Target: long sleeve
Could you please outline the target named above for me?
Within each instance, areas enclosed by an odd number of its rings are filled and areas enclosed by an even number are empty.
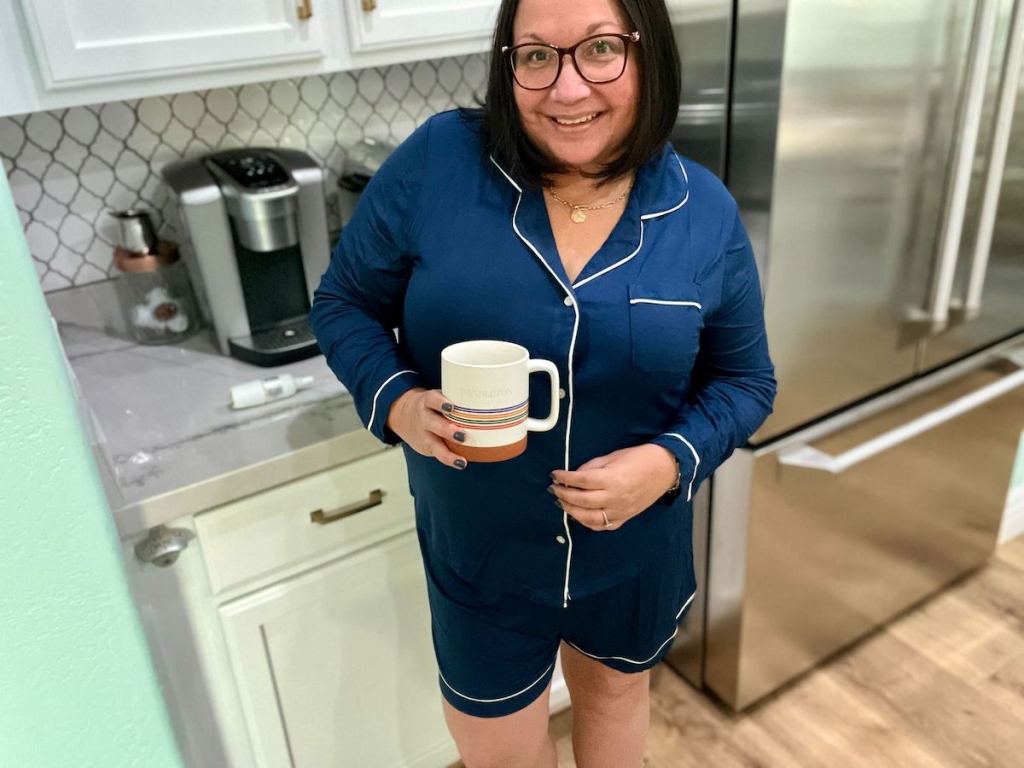
[[[670,450],[680,462],[681,490],[689,500],[704,479],[712,474],[739,446],[743,445],[772,412],[777,385],[769,353],[763,315],[763,302],[753,250],[734,203],[721,259],[715,261],[721,271],[722,299],[705,319],[695,365],[692,388],[674,423],[651,441]]]
[[[371,178],[341,236],[314,296],[308,321],[331,370],[352,395],[356,409],[366,429],[387,445],[397,445],[401,438],[385,425],[390,407],[399,396],[415,386],[425,386],[417,370],[403,356],[393,331],[400,324],[405,292],[415,259],[412,242],[420,206],[421,178],[429,131],[429,119],[393,152]]]

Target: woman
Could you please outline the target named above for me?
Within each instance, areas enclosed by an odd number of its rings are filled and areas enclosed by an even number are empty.
[[[678,108],[679,63],[664,0],[504,0],[498,13],[485,108],[436,114],[404,141],[370,182],[315,294],[310,320],[329,365],[349,391],[364,425],[380,439],[405,451],[432,616],[432,635],[446,720],[466,767],[547,768],[558,764],[547,728],[549,686],[558,649],[572,702],[574,758],[582,768],[641,766],[649,717],[649,670],[666,655],[695,592],[691,539],[691,499],[698,486],[771,412],[775,388],[754,258],[734,200],[713,174],[666,144]],[[443,415],[450,406],[440,391],[440,351],[449,344],[477,337],[513,341],[557,365],[563,385],[557,428],[530,434],[526,452],[506,462],[470,464],[443,442],[465,440],[460,428]],[[531,377],[531,409],[546,414],[550,404],[545,378]]]

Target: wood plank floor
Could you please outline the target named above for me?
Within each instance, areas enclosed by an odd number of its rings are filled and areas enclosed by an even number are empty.
[[[645,757],[645,768],[896,768],[1019,768],[1024,765],[1024,536],[997,548],[988,563],[925,603],[906,612],[827,663],[777,691],[741,715],[733,715],[694,688],[663,663],[651,671],[651,717]],[[551,719],[551,732],[558,750],[559,768],[579,768],[572,758],[572,710],[566,710]]]
[[[1024,766],[1024,536],[1000,547],[987,564],[929,601],[905,613],[830,662],[819,667],[739,716],[729,714],[663,664],[652,670],[652,711],[646,758],[646,768],[797,768],[838,767],[1005,768]],[[573,768],[570,708],[551,719],[551,728],[559,753],[560,768]]]

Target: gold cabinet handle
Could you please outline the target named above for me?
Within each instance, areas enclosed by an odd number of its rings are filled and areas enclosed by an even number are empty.
[[[377,6],[376,0],[362,0],[362,9],[366,12],[370,12],[376,10]]]
[[[335,522],[357,513],[381,504],[386,493],[379,489],[371,490],[366,501],[359,501],[326,513],[321,509],[316,509],[310,513],[311,522],[321,525],[324,525]]]
[[[304,21],[310,19],[313,15],[312,0],[300,0],[297,8],[298,18]]]

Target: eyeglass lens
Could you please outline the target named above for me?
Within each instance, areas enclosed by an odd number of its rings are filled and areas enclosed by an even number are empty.
[[[594,83],[608,82],[616,79],[623,73],[626,60],[626,42],[619,37],[595,37],[584,40],[574,51],[574,58],[579,71],[583,78]],[[528,89],[540,89],[549,87],[555,82],[559,69],[559,53],[548,45],[530,44],[515,48],[512,52],[512,64],[514,76],[521,86]]]

